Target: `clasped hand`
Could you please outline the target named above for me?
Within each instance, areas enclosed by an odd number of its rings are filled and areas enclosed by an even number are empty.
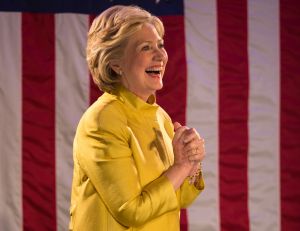
[[[203,159],[205,155],[205,147],[204,140],[194,128],[189,128],[185,126],[181,126],[178,122],[175,122],[174,125],[175,134],[172,142],[173,146],[174,156],[174,164],[183,166],[189,169],[189,176],[191,176],[197,172],[200,163]]]

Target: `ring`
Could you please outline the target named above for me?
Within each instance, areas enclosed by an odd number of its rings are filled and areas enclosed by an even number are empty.
[[[193,154],[197,154],[198,152],[198,148],[196,148],[195,147],[194,152]]]

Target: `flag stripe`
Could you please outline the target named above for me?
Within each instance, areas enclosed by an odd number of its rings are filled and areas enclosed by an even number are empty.
[[[220,173],[220,198],[221,230],[249,230],[248,211],[248,201],[247,166],[248,138],[248,130],[247,126],[248,114],[248,89],[249,85],[248,74],[247,35],[247,1],[234,1],[230,2],[223,0],[218,0],[217,4],[218,16],[218,33],[219,55],[219,123]]]
[[[279,83],[280,79],[279,66],[279,1],[264,1],[256,0],[254,1],[248,1],[248,10],[249,40],[248,44],[249,50],[249,73],[250,77],[249,102],[249,156],[248,160],[249,168],[248,172],[249,186],[249,204],[250,230],[265,230],[280,231],[280,205],[279,201],[280,197],[279,193],[280,189],[279,154]]]
[[[56,230],[56,217],[55,206],[56,202],[55,191],[55,109],[55,78],[54,67],[55,63],[54,48],[54,19],[53,15],[47,14],[35,14],[23,13],[22,18],[22,63],[23,79],[22,86],[23,94],[22,117],[22,132],[23,137],[22,148],[23,206],[23,226],[24,230]]]
[[[218,231],[220,228],[219,205],[219,197],[218,138],[218,67],[217,33],[216,12],[216,1],[208,0],[200,1],[194,0],[185,2],[185,16],[187,63],[187,119],[187,126],[196,128],[202,137],[205,138],[206,156],[203,166],[206,188],[188,210],[188,217],[191,231],[207,230],[206,231],[214,230]]]
[[[281,175],[281,221],[282,231],[300,230],[300,183],[300,169],[299,171],[300,162],[299,155],[300,151],[300,147],[299,143],[300,139],[300,77],[300,67],[299,63],[300,57],[300,2],[296,0],[282,0],[280,3],[280,17],[281,61],[281,106],[280,110],[281,114],[280,123],[280,140],[281,138],[280,147],[281,155],[280,159]]]
[[[0,12],[0,26],[2,33],[0,37],[0,49],[1,53],[0,58],[0,113],[0,167],[1,171],[0,178],[0,186],[1,184],[0,196],[1,210],[0,208],[1,225],[1,229],[6,230],[22,230],[22,189],[21,156],[21,97],[22,93],[21,78],[21,13],[6,13]]]
[[[73,139],[78,122],[83,113],[88,106],[89,100],[89,87],[88,70],[86,65],[85,56],[86,35],[88,28],[88,16],[77,14],[56,14],[55,17],[55,44],[56,84],[56,129],[55,127],[56,135],[56,189],[57,227],[57,231],[65,231],[69,221],[70,191],[72,180],[72,172],[73,167],[72,150]]]

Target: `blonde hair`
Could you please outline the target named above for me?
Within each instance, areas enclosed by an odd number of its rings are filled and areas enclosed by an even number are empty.
[[[123,52],[130,36],[140,29],[144,23],[150,23],[155,27],[159,35],[162,37],[164,36],[164,28],[161,20],[157,17],[152,15],[145,10],[136,6],[125,6],[117,5],[107,9],[98,16],[93,22],[88,33],[87,48],[87,60],[88,66],[93,78],[93,80],[100,89],[105,92],[111,92],[120,81],[121,76],[110,67],[110,61],[114,59],[119,59],[124,55]]]

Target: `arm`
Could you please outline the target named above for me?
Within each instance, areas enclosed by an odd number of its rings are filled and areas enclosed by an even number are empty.
[[[202,170],[198,168],[200,167],[198,162],[203,160],[205,151],[204,148],[204,141],[196,131],[195,129],[190,129],[186,127],[181,126],[179,123],[175,123],[175,136],[173,132],[173,127],[168,126],[172,123],[166,123],[166,128],[170,136],[173,137],[173,145],[175,160],[174,165],[164,174],[169,178],[173,185],[176,190],[180,185],[180,206],[184,208],[191,204],[204,188],[204,181],[202,175]],[[197,172],[200,172],[193,180],[194,182],[190,183],[189,177]],[[185,167],[185,171],[178,167],[183,164]],[[193,151],[197,148],[198,153]]]
[[[195,129],[189,129],[186,133],[184,140],[186,144],[184,148],[184,152],[188,157],[189,161],[194,165],[189,175],[188,180],[187,178],[181,187],[181,192],[180,201],[181,207],[185,208],[191,204],[196,198],[204,189],[205,185],[203,177],[202,170],[201,162],[205,156],[204,139],[202,139]]]

